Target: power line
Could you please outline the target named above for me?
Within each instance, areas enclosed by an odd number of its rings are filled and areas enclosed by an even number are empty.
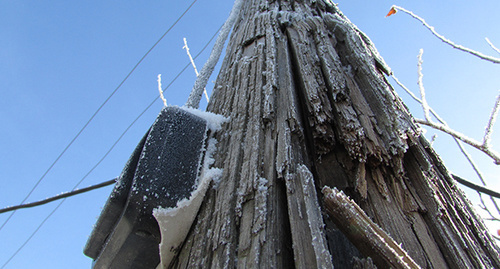
[[[486,194],[492,197],[499,198],[500,198],[500,193],[497,192],[487,188],[483,186],[481,186],[466,180],[456,175],[452,175],[453,179],[454,179],[459,183],[465,186],[475,190],[482,193]]]
[[[116,145],[128,131],[150,107],[159,99],[159,94],[134,120],[124,131],[106,153],[98,162],[76,185],[73,190],[77,188],[80,183],[104,160]],[[0,269],[2,269],[21,251],[40,229],[44,224],[58,209],[67,198],[63,198],[62,200],[40,224],[30,236],[26,240],[15,252],[2,266]],[[164,89],[164,91],[168,89],[180,76],[190,65],[190,61],[171,81]],[[203,51],[207,48],[222,27],[222,25],[214,34],[211,38],[205,45],[202,49],[194,58],[195,59],[200,56]]]
[[[13,206],[8,207],[1,209],[0,210],[0,214],[20,209],[33,207],[42,205],[61,199],[73,196],[94,190],[116,183],[117,179],[119,178],[115,178],[111,180],[110,180],[94,185],[84,188],[75,190],[57,195],[46,199],[35,202]]]
[[[64,198],[57,206],[42,222],[35,230],[30,236],[16,251],[2,266],[0,269],[3,269],[24,247],[33,237],[43,225],[52,215],[62,204],[64,202],[66,198]]]
[[[190,5],[181,15],[169,28],[156,42],[142,57],[116,88],[114,90],[99,107],[85,124],[76,135],[64,149],[36,183],[27,195],[21,202],[22,205],[31,195],[45,177],[70,147],[87,127],[100,111],[120,88],[146,57],[157,45],[171,30],[191,8],[195,4],[197,0],[194,0]],[[11,214],[0,227],[0,232],[3,228],[9,221],[15,213],[17,211],[13,211]]]

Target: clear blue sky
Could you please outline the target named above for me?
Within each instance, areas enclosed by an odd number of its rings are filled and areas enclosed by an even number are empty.
[[[192,1],[36,1],[21,0],[17,1],[0,1],[0,127],[0,208],[20,203],[39,179],[101,104],[113,91],[143,55],[189,5]],[[493,0],[476,2],[464,1],[367,1],[353,0],[339,2],[340,9],[372,39],[381,54],[401,80],[417,94],[416,57],[420,48],[424,49],[424,80],[430,105],[455,128],[477,139],[481,138],[495,97],[500,89],[500,67],[455,50],[436,39],[418,22],[403,13],[384,18],[392,4],[400,5],[422,16],[440,32],[458,43],[498,57],[483,39],[487,37],[500,48],[500,15],[500,2]],[[27,201],[35,201],[72,189],[102,157],[126,128],[157,96],[157,75],[162,73],[162,82],[165,87],[189,61],[183,48],[182,37],[187,38],[192,54],[196,55],[227,18],[233,1],[218,1],[198,0],[195,5],[144,61],[47,175]],[[91,259],[84,256],[82,250],[112,188],[108,187],[67,199],[31,240],[5,268],[91,268]],[[161,109],[162,101],[157,101],[128,132],[104,161],[81,183],[80,188],[117,177],[133,149]],[[8,260],[59,203],[55,202],[38,208],[19,210],[0,232],[0,267]],[[452,172],[475,181],[474,174],[447,135],[428,129],[428,135],[439,133],[435,146]],[[183,105],[195,80],[194,71],[190,67],[165,93],[169,104]],[[493,189],[500,189],[499,168],[481,154],[471,150]],[[421,109],[401,90],[394,86],[416,117],[422,118]],[[499,150],[500,130],[498,126],[492,142],[495,149]],[[196,60],[199,70],[208,57],[209,49]],[[9,213],[0,215],[0,226],[7,218]],[[470,199],[477,203],[475,194]]]

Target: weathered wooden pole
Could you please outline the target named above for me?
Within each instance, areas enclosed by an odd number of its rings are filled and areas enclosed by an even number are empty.
[[[402,260],[413,261],[423,268],[500,268],[499,253],[484,225],[455,183],[439,158],[419,132],[411,116],[385,78],[388,70],[369,39],[359,30],[328,0],[246,0],[235,25],[208,109],[231,119],[215,137],[218,141],[214,167],[224,168],[222,178],[208,191],[190,232],[172,265],[177,268],[335,268],[370,267],[372,261],[382,269],[388,264],[383,252],[363,251],[376,243],[360,242],[357,231],[365,233],[369,230],[356,226],[356,216],[328,215],[321,189],[325,186],[335,187],[349,196],[369,218],[366,223],[374,222],[391,238],[408,254]],[[367,233],[384,248],[390,243]]]

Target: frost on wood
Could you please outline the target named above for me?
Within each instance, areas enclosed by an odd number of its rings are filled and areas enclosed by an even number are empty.
[[[339,191],[335,188],[324,187],[322,191],[324,198],[326,210],[330,216],[347,237],[357,244],[357,248],[365,255],[377,261],[376,264],[383,264],[385,268],[420,268],[399,244],[394,241],[391,237],[369,218],[366,214],[355,202],[350,199],[341,191]]]
[[[208,189],[190,233],[171,264],[175,268],[217,268],[221,267],[256,268],[351,268],[360,261],[370,261],[353,244],[325,213],[325,206],[318,198],[317,191],[326,185],[342,190],[382,229],[392,237],[421,268],[453,268],[500,267],[497,248],[491,242],[480,219],[474,212],[435,153],[420,133],[413,119],[385,78],[390,71],[368,37],[346,18],[331,1],[281,1],[249,0],[242,3],[240,15],[236,21],[209,105],[208,110],[231,119],[216,135],[218,147],[214,155],[214,166],[224,169],[217,187]]]
[[[302,184],[302,189],[304,197],[305,211],[307,216],[304,218],[308,220],[308,227],[310,231],[312,244],[315,254],[317,265],[322,268],[333,268],[329,251],[327,247],[326,240],[323,230],[323,221],[319,204],[316,198],[317,196],[315,188],[313,175],[305,165],[298,166],[298,175]]]

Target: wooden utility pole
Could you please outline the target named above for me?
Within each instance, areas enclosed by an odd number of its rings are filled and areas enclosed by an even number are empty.
[[[423,268],[500,268],[499,253],[484,225],[429,144],[419,132],[415,122],[384,76],[390,72],[368,38],[359,30],[328,0],[246,0],[232,34],[208,110],[231,118],[215,136],[218,141],[214,167],[223,168],[223,178],[208,191],[190,232],[172,265],[177,268],[351,268],[373,268],[373,262],[380,268],[387,268],[389,263],[383,254],[370,252],[374,244],[389,245],[382,237],[374,237],[375,243],[356,237],[356,232],[365,233],[368,229],[357,227],[356,216],[328,215],[324,195],[321,191],[324,186],[335,187],[348,195],[373,222],[406,251],[407,257]]]

